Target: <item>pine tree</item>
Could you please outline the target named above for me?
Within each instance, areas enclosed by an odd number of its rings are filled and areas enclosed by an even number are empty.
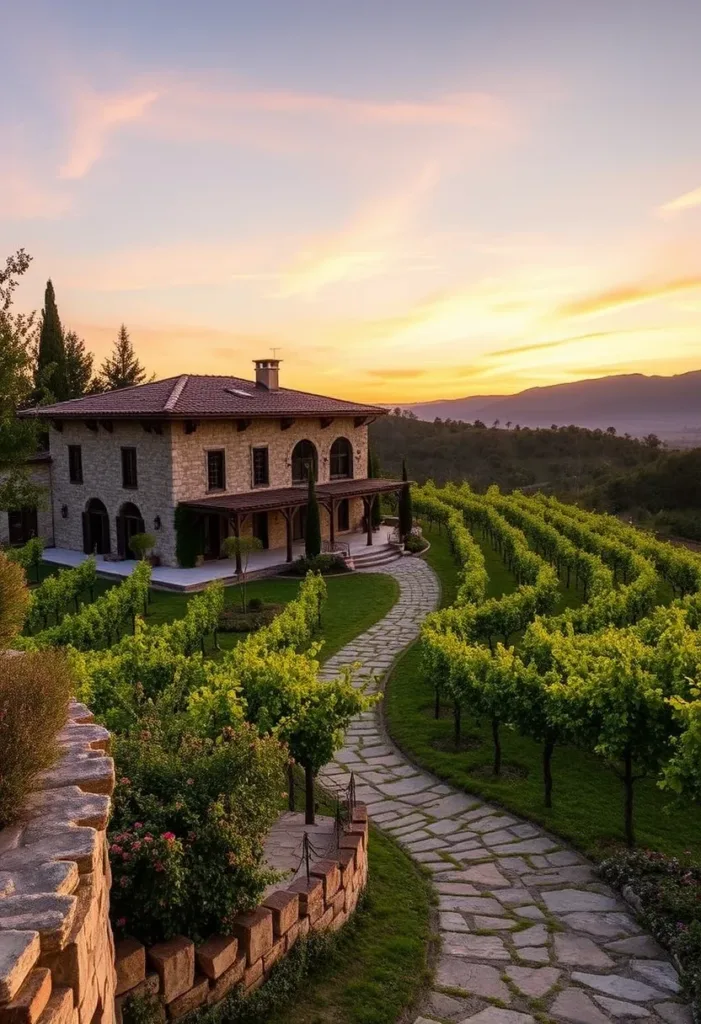
[[[368,448],[368,479],[378,479],[381,475],[378,456],[372,448]],[[382,506],[380,494],[377,494],[372,507],[372,524],[373,528],[379,528],[382,522]]]
[[[125,325],[122,324],[113,347],[112,355],[104,360],[100,373],[100,383],[105,390],[109,391],[134,386],[145,382],[147,375],[146,371],[141,365],[135,353]]]
[[[81,397],[86,394],[94,392],[95,388],[93,378],[93,354],[86,350],[84,341],[78,337],[74,331],[68,331],[65,336],[65,364],[67,391],[67,398],[72,399]]]
[[[402,540],[411,533],[413,522],[413,514],[410,488],[407,484],[401,488],[399,503],[399,529]],[[406,482],[408,478],[405,458],[402,463],[402,480]]]
[[[46,400],[58,402],[66,400],[69,396],[66,374],[66,357],[63,331],[57,307],[54,288],[50,278],[46,284],[44,306],[42,313],[35,371],[35,397],[38,402]]]
[[[321,552],[321,536],[320,513],[316,491],[313,467],[310,467],[308,481],[308,498],[306,512],[305,537],[305,554],[307,558],[316,558]]]

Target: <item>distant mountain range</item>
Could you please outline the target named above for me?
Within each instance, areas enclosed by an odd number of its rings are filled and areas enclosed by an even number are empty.
[[[639,436],[654,433],[671,443],[681,446],[701,445],[701,370],[668,377],[638,374],[620,375],[543,387],[530,388],[513,395],[475,396],[401,406],[412,411],[419,419],[433,420],[437,417],[468,421],[481,420],[489,427],[498,419],[501,426],[551,427],[573,424],[591,428],[615,427],[618,432]]]

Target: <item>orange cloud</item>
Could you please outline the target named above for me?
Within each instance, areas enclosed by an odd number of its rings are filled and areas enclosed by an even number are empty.
[[[415,369],[388,368],[384,369],[370,369],[365,372],[370,376],[380,378],[381,380],[396,379],[414,379],[426,375],[427,371],[421,368]]]
[[[400,242],[400,238],[409,226],[425,196],[432,191],[439,179],[438,165],[432,164],[425,167],[403,187],[365,205],[342,230],[318,241],[301,254],[281,278],[279,294],[286,297],[299,294],[313,294],[325,286],[345,280],[357,280],[385,272],[390,263],[399,262],[405,272],[416,257],[405,241]]]
[[[599,315],[632,305],[637,305],[669,296],[695,290],[701,288],[701,276],[693,276],[655,284],[634,284],[606,290],[560,306],[555,313],[562,317],[573,317]]]
[[[6,169],[0,169],[0,217],[8,220],[57,219],[70,210],[71,200],[69,196],[61,193],[50,187],[46,187],[35,181],[29,171],[14,166]]]
[[[673,215],[686,210],[701,206],[701,187],[684,194],[666,203],[658,208],[658,213],[662,215]]]
[[[102,155],[111,133],[124,124],[140,120],[159,97],[159,92],[152,89],[116,94],[108,94],[85,91],[78,95],[75,121],[68,156],[59,173],[63,179],[79,179],[85,176]]]

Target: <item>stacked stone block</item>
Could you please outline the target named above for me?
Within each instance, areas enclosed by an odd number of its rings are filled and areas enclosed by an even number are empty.
[[[217,1004],[238,985],[246,995],[264,983],[276,963],[289,952],[297,941],[310,933],[340,929],[356,908],[359,897],[367,882],[368,865],[367,858],[368,824],[366,806],[358,805],[353,812],[351,825],[341,839],[337,858],[318,861],[310,867],[310,878],[303,877],[266,897],[260,906],[234,918],[232,935],[211,937],[199,946],[186,937],[180,936],[147,948],[132,938],[123,940],[116,945],[117,986],[116,991],[116,1018],[119,1023],[124,1000],[133,995],[156,994],[169,1020],[176,1020],[198,1007]]]
[[[93,723],[93,716],[83,705],[73,702],[69,709],[69,719],[58,738],[63,754],[54,767],[40,775],[21,820],[0,832],[0,1024],[113,1024],[115,987],[114,948],[109,918],[110,871],[105,833],[114,783],[114,764],[108,755],[110,733]]]

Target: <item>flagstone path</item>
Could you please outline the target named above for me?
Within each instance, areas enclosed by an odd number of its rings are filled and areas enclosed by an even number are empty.
[[[387,739],[378,710],[360,716],[349,728],[344,746],[320,775],[335,787],[347,785],[351,772],[355,774],[357,799],[367,804],[371,822],[394,837],[415,860],[430,872],[438,895],[441,948],[432,989],[413,1024],[435,1021],[468,1021],[472,1024],[535,1024],[536,1015],[573,1024],[599,1024],[643,1018],[647,1024],[689,1024],[692,1018],[687,1002],[681,999],[677,973],[664,950],[638,926],[627,905],[598,879],[591,864],[541,828],[456,789],[415,766]],[[387,616],[325,663],[324,675],[331,678],[348,662],[361,662],[361,678],[377,676],[370,689],[381,686],[396,657],[417,637],[422,619],[438,604],[439,584],[431,568],[420,558],[407,558],[382,568],[400,582],[400,599]]]

